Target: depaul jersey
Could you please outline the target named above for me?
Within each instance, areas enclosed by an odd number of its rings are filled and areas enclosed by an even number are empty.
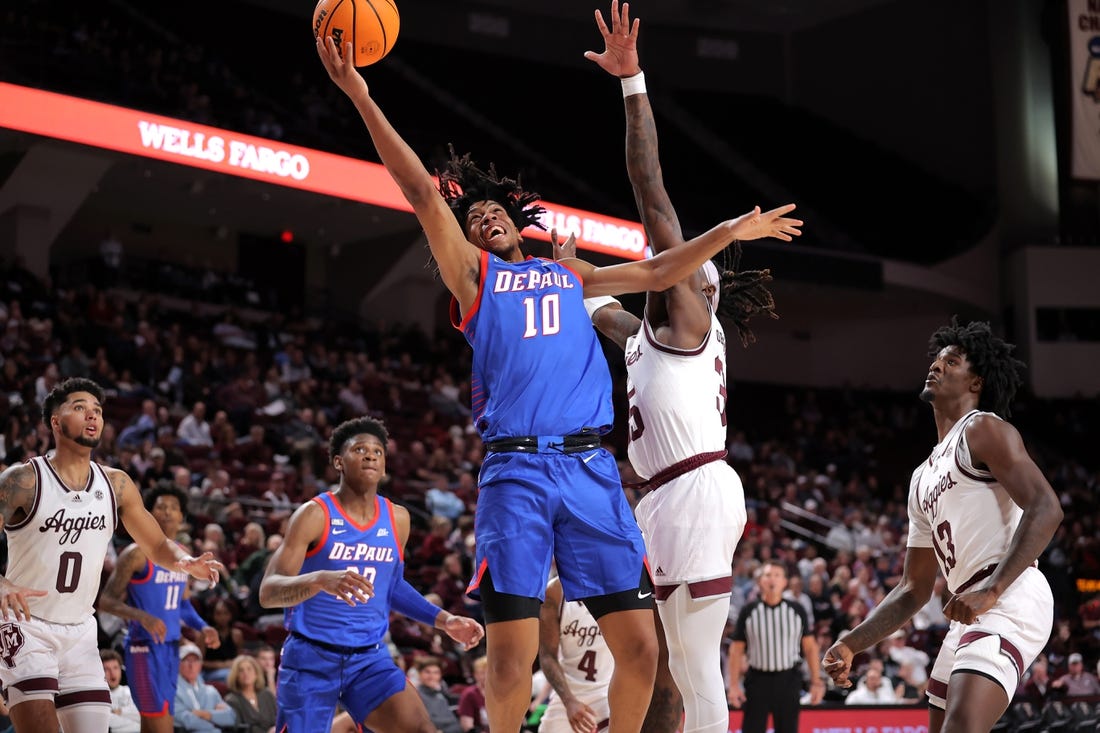
[[[658,342],[647,319],[643,317],[638,333],[628,338],[625,348],[628,381],[627,392],[630,407],[628,421],[629,440],[628,455],[632,466],[642,479],[648,479],[663,470],[695,455],[724,450],[726,437],[726,355],[724,330],[712,312],[710,330],[698,346],[690,349],[675,348]]]
[[[909,528],[907,545],[915,547],[933,547],[948,587],[953,592],[987,566],[999,562],[1006,554],[1022,516],[1022,510],[988,471],[974,467],[965,435],[967,425],[980,414],[985,419],[1000,419],[995,415],[974,410],[958,420],[928,458],[913,472],[908,503]]]
[[[102,467],[91,461],[87,484],[78,491],[67,487],[46,457],[34,457],[29,462],[36,474],[35,498],[28,516],[21,521],[6,526],[9,562],[6,577],[13,585],[48,591],[46,596],[28,597],[26,601],[32,616],[54,623],[71,624],[83,622],[93,615],[94,603],[99,591],[104,559],[117,525],[117,510],[114,491]]]
[[[452,318],[473,349],[471,396],[473,418],[483,439],[489,441],[508,437],[569,435],[589,431],[605,434],[613,422],[612,386],[608,366],[595,331],[583,305],[583,281],[578,274],[561,264],[547,259],[530,258],[520,263],[509,263],[486,251],[481,256],[479,294],[459,324],[456,301],[452,301]]]
[[[183,597],[189,581],[189,573],[166,569],[147,559],[143,568],[132,576],[127,587],[127,604],[144,611],[165,622],[167,629],[164,641],[169,642],[180,640],[180,603],[191,603]],[[127,630],[128,643],[154,643],[154,639],[138,621],[130,620]]]
[[[321,592],[286,611],[286,628],[310,639],[342,647],[360,647],[380,643],[387,631],[392,591],[403,570],[403,553],[398,540],[392,505],[386,498],[376,497],[375,519],[363,527],[346,515],[332,491],[311,499],[322,507],[326,516],[326,528],[321,540],[304,558],[301,574],[317,571],[353,569],[373,582],[375,595],[366,602],[351,606],[328,593]]]

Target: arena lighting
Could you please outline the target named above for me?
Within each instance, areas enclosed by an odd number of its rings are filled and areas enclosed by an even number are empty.
[[[222,129],[79,98],[0,82],[0,127],[242,177],[407,212],[413,211],[382,165]],[[531,226],[523,232],[524,236],[549,242],[549,229],[556,227],[562,237],[576,232],[578,248],[630,260],[642,260],[646,242],[642,224],[543,201],[538,202],[547,210],[542,218],[546,231]]]
[[[294,240],[294,232],[289,229],[283,229],[279,235],[280,241],[286,244],[291,244]]]

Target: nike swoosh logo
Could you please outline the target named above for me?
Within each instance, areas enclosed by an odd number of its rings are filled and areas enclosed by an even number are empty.
[[[347,531],[348,530],[332,530],[331,534],[336,535],[341,534]]]
[[[651,596],[652,596],[652,592],[646,593],[644,594],[639,591],[637,595],[638,599],[642,600]]]
[[[582,463],[586,464],[590,461],[597,455],[596,453],[592,453],[591,455],[582,459]]]

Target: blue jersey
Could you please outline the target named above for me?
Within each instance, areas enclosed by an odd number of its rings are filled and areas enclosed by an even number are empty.
[[[185,572],[168,570],[147,560],[144,569],[131,578],[127,587],[127,604],[133,607],[144,611],[164,621],[167,628],[164,642],[171,642],[180,640],[180,603],[191,603],[183,597],[190,576]],[[138,621],[132,620],[128,623],[127,638],[128,643],[153,643],[154,639]]]
[[[363,647],[381,642],[387,631],[392,591],[403,570],[403,550],[399,544],[392,504],[386,498],[376,497],[375,518],[369,525],[361,526],[345,514],[333,493],[327,492],[311,499],[322,507],[326,515],[325,529],[320,542],[306,554],[301,570],[302,574],[317,571],[354,569],[373,582],[375,594],[369,601],[351,606],[330,594],[321,592],[286,611],[286,628],[313,640],[342,647]]]
[[[509,263],[485,251],[481,255],[479,293],[470,310],[457,325],[473,348],[471,395],[473,418],[484,441],[509,437],[570,435],[588,431],[605,434],[613,422],[612,386],[609,369],[597,335],[583,305],[583,283],[580,275],[561,264],[547,259],[530,258],[520,263]]]

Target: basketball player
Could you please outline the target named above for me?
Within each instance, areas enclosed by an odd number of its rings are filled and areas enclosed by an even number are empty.
[[[728,613],[734,551],[747,521],[742,482],[725,460],[726,337],[716,314],[722,282],[716,266],[709,261],[669,289],[648,292],[643,320],[624,310],[614,298],[595,298],[584,301],[598,330],[625,350],[628,378],[630,461],[637,474],[647,480],[649,491],[634,510],[646,544],[659,616],[660,663],[644,730],[673,732],[683,723],[685,733],[722,733],[729,725],[720,653]],[[627,168],[649,243],[655,252],[673,251],[685,245],[678,218],[664,188],[658,158],[656,129],[637,54],[638,20],[631,23],[628,4],[611,4],[611,30],[598,10],[595,19],[606,44],[603,53],[586,52],[585,56],[622,81],[627,124]],[[731,281],[724,300],[746,342],[751,335],[744,321],[758,312],[771,313],[772,297],[763,284],[771,277],[765,272],[727,273]]]
[[[277,694],[278,710],[276,730],[298,733],[328,733],[338,700],[345,706],[355,722],[378,733],[429,733],[435,729],[418,693],[392,658],[384,640],[391,608],[413,619],[446,631],[456,641],[472,648],[484,636],[481,626],[471,619],[451,614],[428,602],[403,578],[404,550],[411,526],[408,510],[378,495],[378,486],[385,473],[386,430],[380,422],[364,417],[343,422],[334,430],[330,443],[330,460],[340,475],[339,487],[303,503],[292,515],[285,540],[271,557],[259,590],[262,607],[286,607],[286,625],[290,632],[282,650]]]
[[[565,601],[559,579],[555,577],[549,582],[540,612],[540,639],[539,660],[540,668],[556,694],[552,696],[539,722],[539,733],[592,733],[607,727],[609,718],[608,693],[614,662],[599,626],[582,601]]]
[[[600,436],[609,430],[613,417],[610,375],[597,338],[583,309],[582,296],[669,288],[732,240],[770,236],[789,240],[802,222],[786,217],[793,204],[762,214],[759,209],[721,224],[689,244],[646,261],[599,268],[575,258],[565,264],[523,256],[521,230],[538,222],[537,195],[523,190],[517,181],[479,170],[468,156],[452,158],[438,188],[418,157],[387,121],[352,62],[350,45],[341,52],[330,37],[317,42],[317,50],[332,80],[354,101],[381,158],[419,218],[443,280],[453,296],[451,317],[473,348],[473,415],[488,452],[480,474],[477,506],[475,575],[468,592],[482,601],[487,625],[487,708],[491,730],[514,730],[523,722],[530,699],[532,666],[538,650],[538,617],[553,554],[566,599],[586,601],[617,661],[610,691],[612,733],[639,731],[644,714],[637,702],[650,696],[656,662],[651,593],[644,569],[644,544],[623,494],[614,457],[600,447]]]
[[[131,537],[155,564],[216,583],[219,565],[209,552],[195,559],[164,534],[144,506],[138,489],[124,471],[103,467],[91,460],[92,451],[99,444],[103,426],[103,391],[94,381],[73,377],[56,386],[43,401],[43,419],[52,431],[56,451],[7,468],[0,476],[0,514],[7,537],[9,557],[6,576],[0,579],[0,676],[17,733],[57,731],[60,723],[65,730],[83,733],[107,732],[111,701],[100,663],[93,605],[99,589],[103,563],[119,519]]]
[[[130,689],[141,718],[141,733],[172,733],[174,724],[174,706],[179,669],[180,623],[202,633],[206,648],[216,648],[221,644],[217,631],[203,620],[189,600],[190,592],[187,574],[154,565],[136,543],[122,550],[99,598],[99,610],[129,621],[125,645],[125,666]],[[174,539],[179,533],[187,498],[182,490],[173,485],[162,485],[149,490],[143,502],[167,538]]]
[[[1053,490],[1028,453],[1017,430],[1004,419],[1021,380],[1022,363],[1010,355],[1014,347],[993,334],[988,323],[974,322],[962,327],[956,320],[933,333],[930,342],[932,360],[920,398],[932,405],[939,442],[912,475],[908,504],[909,530],[902,580],[866,618],[825,653],[824,667],[838,685],[848,687],[852,656],[880,641],[907,622],[929,600],[939,569],[952,595],[943,612],[952,622],[932,669],[927,690],[930,706],[930,733],[942,730],[988,733],[1007,708],[1022,675],[1048,641],[1053,621],[1053,593],[1035,563],[1061,522],[1062,511]]]

